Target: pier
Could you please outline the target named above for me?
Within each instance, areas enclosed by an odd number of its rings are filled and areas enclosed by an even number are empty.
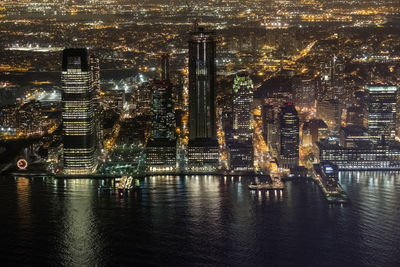
[[[349,202],[349,199],[347,194],[339,183],[338,180],[338,167],[330,162],[322,162],[318,164],[314,164],[314,166],[312,174],[312,178],[319,187],[326,200],[331,204],[345,204]]]

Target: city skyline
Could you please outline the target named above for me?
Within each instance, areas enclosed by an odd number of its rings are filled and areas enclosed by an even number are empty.
[[[400,116],[400,2],[392,0],[330,1],[244,0],[197,1],[66,0],[25,0],[21,1],[0,1],[0,197],[0,234],[7,242],[1,245],[0,258],[15,265],[66,265],[89,266],[139,265],[178,266],[198,265],[217,266],[399,266],[399,224]]]

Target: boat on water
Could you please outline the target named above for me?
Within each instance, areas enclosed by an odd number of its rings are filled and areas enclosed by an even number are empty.
[[[104,185],[99,186],[99,190],[118,190],[119,192],[123,191],[127,191],[140,189],[139,180],[135,179],[131,176],[121,176],[123,177],[116,178],[114,179],[114,183],[110,183],[112,184],[108,186]]]
[[[274,179],[271,183],[266,182],[262,183],[254,182],[252,183],[247,187],[251,190],[284,190],[284,186],[283,182],[279,179]]]

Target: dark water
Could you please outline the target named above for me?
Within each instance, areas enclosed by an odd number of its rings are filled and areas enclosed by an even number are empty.
[[[251,193],[246,187],[250,180],[227,179],[216,177],[150,177],[141,182],[144,189],[139,193],[122,196],[98,193],[98,180],[71,180],[33,179],[0,177],[0,258],[2,263],[22,265],[126,266],[135,264],[142,265],[176,265],[262,266],[400,266],[400,173],[376,172],[347,172],[341,174],[341,182],[352,200],[351,205],[344,207],[328,207],[317,186],[310,182],[288,182],[282,196]]]

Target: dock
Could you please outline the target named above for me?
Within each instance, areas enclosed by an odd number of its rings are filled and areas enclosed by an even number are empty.
[[[349,197],[340,184],[338,184],[335,191],[331,191],[326,188],[322,182],[320,177],[318,176],[320,175],[316,175],[313,177],[313,181],[317,184],[328,203],[333,204],[347,204],[349,201]]]

